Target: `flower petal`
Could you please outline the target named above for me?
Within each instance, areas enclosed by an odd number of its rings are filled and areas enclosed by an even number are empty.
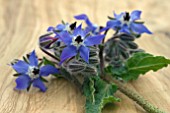
[[[35,49],[33,52],[32,51],[29,57],[29,61],[30,65],[34,66],[38,66],[38,61],[37,57],[35,53]]]
[[[49,27],[48,27],[47,31],[49,32],[55,30],[55,28],[51,26]]]
[[[38,88],[43,92],[45,92],[47,89],[43,82],[39,79],[41,78],[36,78],[38,79],[34,79],[33,84],[33,86]]]
[[[60,24],[56,26],[57,30],[61,30],[61,32],[64,28],[65,30],[66,25]]]
[[[105,36],[106,35],[96,35],[94,36],[90,36],[85,39],[84,44],[87,46],[91,46],[100,44]]]
[[[74,31],[73,34],[76,35],[81,34],[82,28],[81,29],[82,25],[81,23]]]
[[[121,14],[117,14],[114,12],[113,11],[114,15],[114,17],[118,20],[119,20],[123,17],[124,13],[125,12],[119,13]]]
[[[101,32],[105,31],[109,29],[109,27],[103,27],[105,28],[101,28],[99,32]]]
[[[59,72],[58,69],[51,65],[46,65],[40,68],[40,76],[47,76],[51,74],[57,74]]]
[[[72,46],[65,47],[62,52],[61,55],[60,60],[61,58],[60,65],[62,63],[69,58],[70,58],[76,55],[77,53],[77,48],[75,46],[71,45]]]
[[[25,62],[20,60],[18,62],[13,65],[12,64],[13,69],[19,73],[23,74],[27,73],[29,66],[30,65]]]
[[[84,20],[88,26],[93,26],[93,25],[86,14],[81,14],[73,17],[78,20]]]
[[[59,37],[66,45],[70,45],[72,41],[72,36],[71,38],[70,34],[66,31],[62,32],[58,35],[61,37]]]
[[[85,34],[87,34],[92,31],[91,27],[86,27],[84,31],[87,33]]]
[[[142,12],[138,10],[134,10],[131,14],[131,16],[130,16],[132,21],[134,21],[140,19],[140,16]]]
[[[143,24],[131,23],[130,28],[131,26],[132,31],[138,34],[147,33],[147,34],[151,34],[153,33],[149,31]]]
[[[73,34],[74,36],[81,35],[83,37],[85,37],[86,33],[84,29],[83,31],[81,27],[83,25],[81,24],[74,30]]]
[[[31,79],[30,78],[28,75],[21,75],[14,81],[16,82],[16,86],[15,89],[19,90],[23,90],[27,88],[28,88],[28,87],[30,84]]]
[[[88,47],[82,46],[81,46],[79,50],[80,51],[80,55],[83,59],[84,60],[88,63],[89,63],[89,53],[90,51]]]
[[[119,31],[120,32],[122,32],[130,34],[130,29],[129,28],[126,24],[124,25],[123,25]]]
[[[121,24],[122,23],[118,20],[111,20],[107,22],[107,27],[110,28],[119,27]]]
[[[82,14],[74,16],[75,19],[80,20],[86,20],[88,18],[86,14]]]

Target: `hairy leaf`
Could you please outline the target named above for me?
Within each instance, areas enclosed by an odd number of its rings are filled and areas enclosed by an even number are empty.
[[[162,56],[154,56],[150,54],[141,52],[140,53],[136,53],[126,61],[125,60],[125,64],[124,67],[122,67],[116,71],[116,70],[112,68],[113,69],[109,69],[112,67],[108,67],[107,70],[107,71],[111,72],[115,76],[119,76],[119,77],[121,76],[123,80],[127,81],[132,80],[134,80],[138,78],[140,74],[144,74],[150,71],[151,70],[156,71],[164,67],[167,67],[169,63],[170,65],[170,60],[165,58]]]
[[[86,113],[101,113],[102,109],[107,103],[111,103],[120,101],[120,99],[115,97],[113,94],[117,91],[117,89],[116,85],[112,84],[109,84],[105,82],[98,77],[92,77],[94,78],[89,78],[85,80],[83,90],[84,90],[84,94],[86,97],[86,104],[85,109],[86,107]]]

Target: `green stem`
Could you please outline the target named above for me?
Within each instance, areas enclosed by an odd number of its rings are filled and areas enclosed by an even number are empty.
[[[100,73],[102,77],[104,74],[104,60],[103,56],[104,46],[102,45],[101,44],[99,53],[100,63]]]
[[[102,77],[104,74],[104,64],[105,66],[104,61],[103,53],[104,51],[104,43],[106,36],[106,35],[108,31],[107,29],[104,34],[105,36],[102,41],[102,45],[99,47],[100,51],[99,51],[100,65],[100,73]]]
[[[133,90],[128,88],[129,87],[127,87],[121,82],[117,80],[111,78],[107,79],[109,78],[106,79],[110,81],[111,79],[113,83],[114,82],[118,87],[119,91],[120,91],[127,96],[133,100],[138,104],[149,113],[165,113],[165,112],[156,107],[150,103],[145,99],[143,98],[145,97],[143,97]]]

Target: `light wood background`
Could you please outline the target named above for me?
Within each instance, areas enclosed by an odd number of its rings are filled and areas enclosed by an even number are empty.
[[[39,36],[46,32],[47,26],[54,26],[59,23],[62,19],[70,22],[74,22],[74,15],[82,13],[86,13],[93,22],[104,26],[108,15],[112,15],[113,9],[117,12],[126,11],[131,11],[135,9],[143,10],[142,18],[150,30],[155,33],[152,35],[143,35],[142,38],[137,41],[141,48],[146,49],[146,51],[157,55],[163,55],[170,59],[170,12],[169,0],[0,0],[0,113],[84,113],[85,98],[80,93],[73,85],[64,80],[60,79],[56,80],[54,79],[49,83],[47,85],[49,90],[45,93],[40,92],[37,90],[32,90],[29,92],[24,92],[14,91],[15,83],[15,78],[11,75],[15,73],[7,64],[15,58],[21,58],[25,54],[32,51],[34,48],[38,52],[39,56],[44,55],[38,48],[37,42]],[[163,109],[168,113],[170,113],[170,67],[161,70],[156,73],[150,72],[146,75],[141,77],[138,80],[128,84],[128,86],[137,91],[152,103],[157,106]],[[118,97],[122,98],[122,102],[106,106],[102,113],[146,113],[140,107],[128,98],[119,92],[116,93]]]

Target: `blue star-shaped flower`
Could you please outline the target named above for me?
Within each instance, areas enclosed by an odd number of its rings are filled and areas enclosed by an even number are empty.
[[[60,34],[60,39],[68,46],[64,48],[62,52],[61,57],[60,56],[61,61],[60,63],[64,62],[67,59],[77,55],[79,53],[83,60],[87,62],[88,64],[89,60],[89,50],[88,46],[91,46],[100,44],[102,40],[104,37],[104,35],[99,35],[91,36],[87,34],[89,34],[86,30],[82,30],[81,25],[79,25],[73,32],[71,35],[69,32],[64,32]]]
[[[19,61],[13,65],[12,66],[14,70],[17,70],[15,71],[21,75],[16,79],[16,84],[17,84],[15,89],[19,90],[23,90],[28,88],[32,83],[33,85],[33,86],[38,88],[42,91],[45,92],[47,88],[46,87],[42,81],[40,77],[43,76],[47,76],[51,74],[57,74],[58,72],[58,70],[54,67],[51,65],[47,65],[40,67],[38,65],[38,60],[36,56],[35,51],[34,51],[30,54],[29,59],[29,63],[26,62],[21,60],[17,60]]]
[[[107,27],[112,28],[116,30],[119,29],[119,32],[123,32],[128,33],[130,34],[131,32],[136,34],[140,34],[144,33],[153,34],[141,23],[135,21],[140,19],[141,11],[137,10],[135,10],[130,14],[127,12],[123,12],[119,14],[114,13],[114,19],[111,20],[107,22]]]
[[[107,27],[103,28],[99,26],[98,25],[91,22],[86,14],[81,14],[73,17],[78,20],[84,20],[86,22],[87,26],[86,30],[89,31],[90,31],[95,35],[100,33],[108,29]]]
[[[56,35],[53,37],[57,38],[57,42],[56,40],[57,43],[61,43],[61,41],[62,40],[58,39],[60,33],[67,31],[68,32],[72,32],[76,27],[76,22],[70,24],[69,23],[65,23],[59,24],[55,27],[50,26],[50,28],[49,26],[47,30],[48,32],[52,32]],[[45,38],[42,38],[42,40],[39,41],[41,42],[45,39],[47,39],[46,36]]]

